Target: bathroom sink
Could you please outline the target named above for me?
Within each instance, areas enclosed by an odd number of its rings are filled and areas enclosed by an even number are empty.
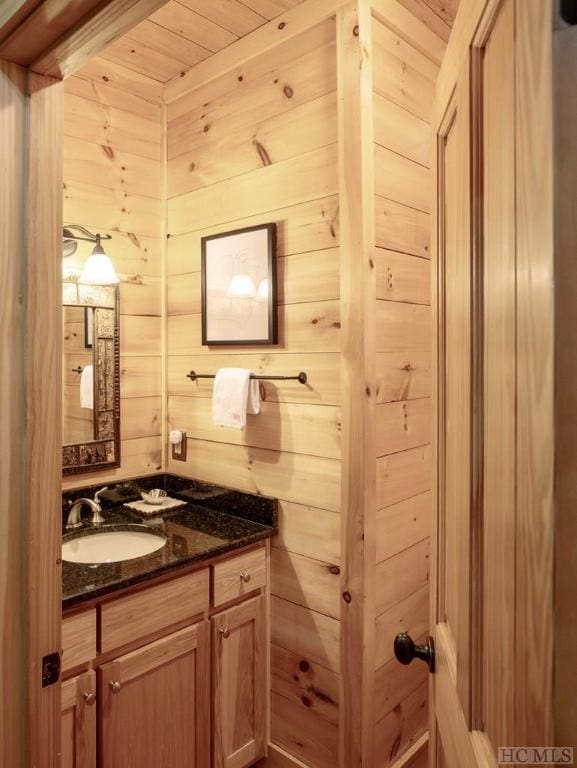
[[[147,530],[144,526],[135,527],[129,530],[99,531],[88,535],[78,536],[64,541],[62,547],[62,559],[69,562],[87,564],[114,563],[134,559],[156,552],[166,545],[167,539],[163,534]]]

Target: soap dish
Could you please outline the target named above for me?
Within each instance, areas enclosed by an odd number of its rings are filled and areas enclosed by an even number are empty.
[[[141,496],[144,502],[148,504],[159,506],[163,504],[167,496],[167,491],[160,489],[153,489],[148,492],[141,492]]]

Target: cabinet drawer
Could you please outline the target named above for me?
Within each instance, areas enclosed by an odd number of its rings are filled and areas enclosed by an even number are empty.
[[[261,548],[235,557],[212,566],[213,590],[213,605],[218,606],[265,586],[266,580],[266,556],[265,549]]]
[[[62,623],[62,673],[88,662],[96,657],[96,640],[97,636],[96,621],[96,609],[92,609],[64,619]]]
[[[132,642],[183,621],[195,617],[209,609],[209,579],[208,568],[138,592],[102,605],[100,609],[100,652],[104,653]]]

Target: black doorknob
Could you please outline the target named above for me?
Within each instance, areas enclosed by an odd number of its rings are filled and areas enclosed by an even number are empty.
[[[405,665],[410,664],[416,657],[426,663],[431,673],[435,672],[435,655],[434,642],[432,637],[428,637],[426,645],[415,645],[411,637],[406,633],[401,633],[396,636],[394,643],[394,651],[396,659],[401,663]]]

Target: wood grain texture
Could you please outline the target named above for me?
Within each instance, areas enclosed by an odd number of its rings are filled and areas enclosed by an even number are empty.
[[[61,273],[63,86],[49,78],[29,74],[29,131],[26,221],[28,255],[26,297],[27,318],[26,361],[26,501],[28,512],[26,517],[27,591],[27,619],[30,635],[27,646],[28,692],[28,745],[30,762],[39,768],[51,766],[57,759],[60,741],[58,714],[60,685],[41,688],[41,658],[61,649],[61,511],[60,488],[62,432],[61,378],[62,374],[61,330],[62,326],[61,290]],[[42,589],[30,588],[41,583]]]
[[[145,19],[153,12],[166,3],[166,0],[113,0],[95,6],[95,11],[87,17],[82,18],[79,24],[65,27],[54,43],[46,48],[28,63],[34,72],[55,77],[66,77],[73,74],[92,58],[98,55],[107,46],[121,37],[134,26]],[[41,30],[35,30],[37,35]]]
[[[62,623],[62,667],[63,673],[75,667],[92,660],[96,657],[97,627],[96,609],[91,609],[81,613],[65,618]]]
[[[577,154],[575,134],[569,127],[577,110],[576,94],[570,85],[577,73],[577,27],[555,31],[554,75],[556,84],[555,101],[555,128],[557,153],[571,161],[559,163],[556,170],[555,249],[555,298],[556,310],[555,331],[556,343],[555,376],[556,398],[555,445],[556,522],[555,541],[555,678],[554,701],[555,731],[560,742],[569,743],[572,738],[577,715],[575,704],[570,692],[577,683],[577,668],[567,663],[577,629],[577,607],[571,596],[571,587],[575,578],[575,562],[572,556],[576,520],[572,512],[575,489],[570,480],[577,457],[574,434],[575,395],[571,386],[571,376],[566,376],[564,371],[575,370],[575,351],[570,339],[577,305],[573,298],[574,271],[575,263],[571,256],[577,243],[575,199],[571,192],[573,185],[572,165]]]
[[[265,752],[266,732],[265,704],[268,694],[266,668],[267,643],[265,623],[265,596],[259,596],[218,614],[211,619],[213,658],[213,689],[214,766],[220,768],[240,768],[263,756]]]
[[[371,9],[364,1],[341,10],[337,17],[337,64],[338,86],[340,231],[342,321],[344,328],[341,343],[341,365],[343,445],[341,501],[342,594],[341,613],[341,663],[342,689],[340,713],[339,760],[342,765],[359,766],[374,762],[373,722],[374,718],[374,660],[375,553],[374,520],[376,482],[373,458],[376,454],[375,405],[375,338],[377,322],[374,310],[376,291],[374,262],[375,232],[373,198],[375,186],[373,148],[373,69]]]
[[[517,738],[533,745],[539,740],[549,743],[553,734],[552,710],[553,644],[553,543],[555,519],[553,499],[554,445],[554,346],[553,335],[554,299],[553,256],[554,252],[553,195],[554,151],[552,117],[553,94],[551,21],[554,3],[531,0],[527,6],[516,3],[517,34],[516,109],[517,268],[518,350],[517,408],[523,422],[517,433],[517,515],[516,636],[527,638],[524,652],[517,657],[516,675],[519,682],[515,705]],[[533,279],[537,269],[540,281]],[[538,455],[532,448],[539,444]]]
[[[264,548],[242,554],[224,561],[215,565],[211,568],[212,598],[212,605],[218,606],[239,598],[255,590],[263,588],[266,582],[266,557]]]
[[[97,707],[95,702],[87,703],[84,697],[90,694],[96,695],[96,674],[93,670],[62,683],[61,706],[61,768],[96,768],[96,751]]]
[[[183,754],[188,755],[193,765],[208,765],[210,758],[210,665],[210,642],[208,622],[202,621],[101,666],[99,681],[99,697],[102,709],[100,740],[102,760],[107,764],[129,765],[131,761],[138,765],[177,765]],[[121,684],[118,692],[112,691],[110,685],[113,681]],[[177,700],[178,706],[168,705]]]
[[[26,284],[23,209],[16,203],[23,198],[25,183],[25,168],[26,72],[15,65],[0,62],[0,162],[4,171],[4,181],[0,189],[0,197],[3,213],[0,236],[0,336],[5,342],[0,347],[0,419],[3,426],[0,432],[0,504],[3,511],[0,517],[0,647],[0,687],[12,691],[10,703],[4,696],[0,708],[0,762],[5,765],[23,765],[25,752],[25,630],[25,589],[22,574],[25,564],[25,495],[24,490],[25,468],[20,442],[20,435],[25,423],[25,385],[26,377],[24,352],[26,324],[26,309],[20,300]]]
[[[188,618],[192,619],[209,609],[209,577],[208,568],[140,592],[102,604],[100,611],[100,639],[99,652],[104,653],[145,637]]]

